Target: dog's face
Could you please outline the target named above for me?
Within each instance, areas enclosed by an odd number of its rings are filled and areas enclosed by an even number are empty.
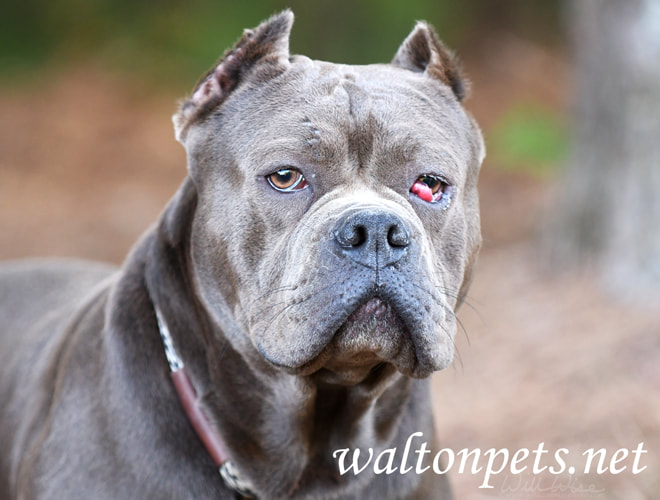
[[[461,106],[462,85],[454,64],[429,27],[420,24],[402,45],[392,65],[351,66],[330,64],[288,54],[288,35],[293,17],[285,12],[244,35],[235,48],[203,79],[175,119],[178,136],[187,148],[190,173],[199,195],[192,231],[192,255],[198,290],[207,309],[220,323],[232,321],[240,335],[231,339],[243,351],[252,350],[273,365],[299,375],[313,375],[331,383],[351,384],[361,382],[381,366],[391,365],[407,376],[423,377],[451,363],[456,323],[454,312],[469,282],[470,269],[480,243],[476,180],[484,149],[479,130]]]

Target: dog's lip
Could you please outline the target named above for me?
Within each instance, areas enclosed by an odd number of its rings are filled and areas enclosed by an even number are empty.
[[[377,295],[369,297],[350,314],[344,323],[352,321],[366,321],[372,317],[381,317],[391,312],[391,306],[385,302]]]
[[[292,365],[275,360],[269,354],[267,350],[261,342],[256,344],[257,349],[264,359],[274,366],[284,369],[293,374],[299,374],[308,375],[317,370],[319,366],[318,363],[328,345],[346,322],[348,321],[351,316],[355,314],[370,301],[376,298],[372,293],[362,298],[358,303],[356,307],[346,312],[342,315],[336,318],[333,322],[334,327],[330,327],[335,331],[328,341],[328,342],[318,346],[314,349],[315,355],[306,362],[296,365]],[[316,367],[316,369],[311,368]]]
[[[405,306],[405,301],[401,302],[397,296],[393,296],[378,294],[380,290],[376,288],[370,290],[359,299],[355,301],[356,305],[335,318],[328,327],[334,333],[317,344],[305,347],[310,356],[298,363],[288,363],[283,360],[273,356],[267,348],[259,342],[255,344],[261,355],[270,365],[296,376],[310,376],[323,369],[333,355],[333,345],[342,329],[353,319],[359,319],[377,311],[381,314],[393,315],[389,318],[398,321],[401,332],[401,345],[403,352],[390,352],[390,356],[382,357],[378,360],[394,366],[402,375],[414,378],[425,378],[438,369],[444,368],[447,364],[442,357],[438,358],[438,352],[425,341],[424,337],[413,334],[411,328],[417,328],[412,318],[398,312],[398,307]],[[372,367],[376,365],[374,360]]]
[[[328,343],[318,348],[318,353],[307,362],[297,366],[293,366],[277,361],[271,357],[261,344],[256,345],[260,353],[268,363],[291,374],[302,376],[309,376],[324,368],[331,356],[329,348],[336,340],[343,328],[353,323],[365,322],[374,317],[379,318],[389,316],[388,320],[393,321],[398,318],[402,325],[406,324],[393,311],[392,307],[377,295],[367,294],[352,311],[347,313],[337,324],[335,331]],[[353,355],[362,357],[365,364],[371,368],[387,360],[382,359],[367,352],[353,353]],[[406,327],[405,334],[410,338]],[[333,373],[337,373],[337,369],[331,370]]]
[[[324,378],[332,379],[343,385],[352,385],[368,378],[377,367],[387,364],[394,365],[403,373],[411,374],[418,362],[415,352],[415,344],[404,320],[389,303],[377,295],[369,295],[349,314],[336,331],[328,344],[314,360],[303,368],[314,373],[325,373]],[[382,337],[361,334],[355,330],[374,321],[380,322],[387,328],[393,331]],[[395,337],[390,336],[397,331]]]

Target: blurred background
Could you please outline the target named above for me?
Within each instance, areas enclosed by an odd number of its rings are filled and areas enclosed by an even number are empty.
[[[296,13],[291,52],[336,62],[360,64],[389,61],[418,18],[432,22],[443,41],[458,52],[472,81],[472,94],[466,104],[484,130],[488,153],[480,178],[484,244],[473,287],[459,316],[463,325],[457,338],[458,355],[453,367],[436,375],[433,382],[438,431],[443,445],[452,449],[523,448],[569,449],[577,456],[589,448],[605,448],[610,456],[620,448],[635,449],[640,441],[648,451],[640,463],[648,469],[634,476],[629,458],[624,473],[552,476],[497,477],[492,490],[479,489],[483,476],[451,472],[457,498],[597,498],[630,500],[660,498],[660,140],[660,3],[653,0],[580,0],[569,2],[411,0],[253,1],[28,0],[5,3],[0,21],[0,260],[38,256],[71,256],[121,262],[135,240],[155,219],[186,174],[183,148],[174,140],[170,118],[179,100],[244,30],[288,5]]]

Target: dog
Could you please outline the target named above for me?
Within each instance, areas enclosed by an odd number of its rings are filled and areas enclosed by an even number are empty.
[[[293,14],[286,10],[245,33],[201,80],[173,118],[176,136],[187,152],[188,175],[156,224],[136,244],[120,269],[90,262],[46,260],[6,263],[0,272],[0,497],[4,499],[208,499],[252,497],[264,499],[317,499],[450,498],[446,476],[432,473],[340,473],[333,452],[339,449],[395,449],[400,460],[407,437],[417,431],[434,437],[428,375],[452,363],[456,325],[455,313],[466,294],[481,241],[477,189],[478,172],[485,153],[481,131],[462,105],[467,86],[458,64],[430,26],[420,21],[402,44],[391,63],[360,66],[327,63],[288,53]]]

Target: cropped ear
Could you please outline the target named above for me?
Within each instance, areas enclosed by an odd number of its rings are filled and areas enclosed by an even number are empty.
[[[450,87],[460,102],[467,96],[469,84],[461,73],[460,64],[452,52],[444,46],[431,26],[424,22],[418,21],[415,27],[399,48],[391,64],[416,72],[421,72],[444,83]]]
[[[176,138],[182,143],[189,125],[205,116],[223,102],[227,97],[245,78],[248,73],[254,70],[253,80],[266,81],[283,72],[289,66],[289,38],[294,19],[293,13],[287,9],[265,21],[252,30],[245,30],[238,42],[219,59],[216,63],[197,83],[190,98],[182,102],[178,112],[173,116]]]

